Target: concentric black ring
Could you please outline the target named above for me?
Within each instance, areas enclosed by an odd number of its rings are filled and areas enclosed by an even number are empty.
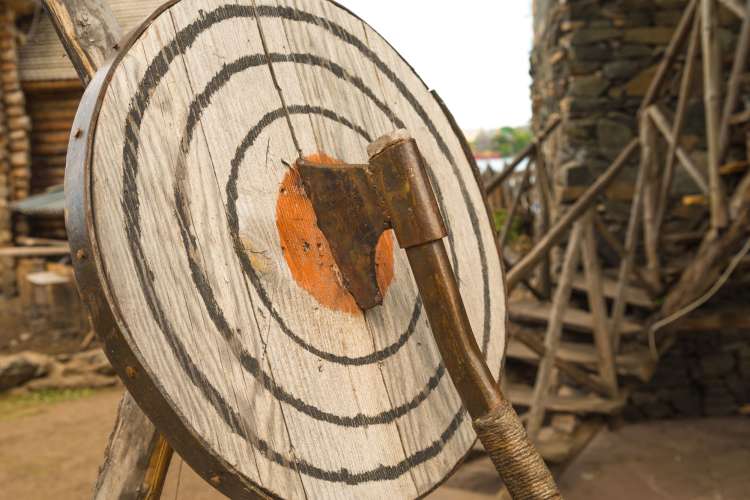
[[[133,124],[139,127],[149,103],[151,94],[147,89],[154,89],[176,55],[183,53],[193,42],[199,33],[204,31],[217,22],[234,17],[254,17],[253,7],[228,4],[208,13],[189,27],[180,31],[175,39],[151,63],[141,83],[138,94],[134,97],[126,126],[126,141],[123,151],[124,171],[123,175],[124,187],[122,204],[126,219],[126,231],[131,243],[131,253],[152,314],[166,336],[176,338],[153,287],[153,274],[149,268],[140,241],[140,209],[136,179],[138,172],[138,136]],[[342,481],[352,484],[368,480],[391,479],[404,473],[409,468],[436,455],[455,432],[463,419],[463,411],[459,412],[439,440],[430,447],[415,454],[396,466],[379,468],[366,473],[352,474],[347,471],[325,472],[301,461],[290,462],[268,448],[266,443],[245,430],[238,415],[226,405],[221,396],[185,353],[173,348],[173,352],[193,383],[200,388],[232,430],[243,436],[270,459],[279,464],[293,466],[305,474],[331,481]],[[278,16],[315,23],[340,37],[342,33],[364,45],[341,28],[327,20],[293,9],[263,6],[258,9],[259,15]],[[473,206],[449,150],[423,110],[415,109],[422,115],[452,166],[460,182],[469,206]],[[488,290],[485,296],[485,326],[489,326]],[[479,240],[478,221],[474,212],[468,210]],[[483,267],[486,271],[486,255],[479,244]],[[486,327],[483,342],[485,350],[489,340],[489,331]],[[412,95],[410,103],[420,106]],[[370,55],[386,67],[371,51]],[[404,85],[396,86],[407,91]]]

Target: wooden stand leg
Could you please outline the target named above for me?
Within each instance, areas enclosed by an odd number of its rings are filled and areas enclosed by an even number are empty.
[[[93,496],[94,500],[105,500],[124,498],[136,500],[154,500],[160,497],[173,452],[167,442],[141,410],[127,391],[120,404],[116,422],[105,455],[105,460],[100,469]]]

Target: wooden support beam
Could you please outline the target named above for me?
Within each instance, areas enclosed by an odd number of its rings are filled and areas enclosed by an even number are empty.
[[[142,412],[130,395],[126,392],[120,404],[117,419],[106,450],[104,462],[100,469],[93,496],[94,500],[108,500],[116,498],[125,498],[137,500],[158,499],[162,491],[167,468],[173,451]]]
[[[5,257],[44,257],[65,256],[70,254],[70,247],[65,243],[64,245],[60,245],[41,247],[30,247],[26,246],[22,247],[6,247],[0,248],[0,258]]]
[[[122,31],[113,13],[106,3],[99,0],[43,0],[43,4],[49,15],[65,49],[82,81],[87,84],[101,65],[117,46],[123,35]]]
[[[731,73],[727,86],[726,95],[720,129],[719,146],[719,165],[723,164],[728,151],[730,140],[730,127],[733,114],[737,106],[742,78],[748,65],[748,55],[750,47],[750,0],[747,0],[745,9],[746,15],[743,20],[742,27],[736,49],[735,56]]]
[[[679,138],[673,135],[673,127],[663,113],[658,105],[653,105],[647,108],[647,113],[663,136],[670,145],[674,145],[676,155],[681,164],[690,175],[704,194],[708,195],[710,192],[710,187],[708,182],[699,167],[694,163],[692,159],[679,144]]]
[[[679,22],[675,32],[665,52],[643,100],[640,109],[643,110],[655,102],[663,86],[672,64],[676,58],[689,32],[692,22],[697,10],[697,0],[691,0],[684,12]]]
[[[537,154],[535,164],[536,180],[535,185],[540,209],[537,216],[535,243],[539,241],[547,234],[551,221],[551,207],[554,202],[552,192],[549,174],[544,156],[540,150]],[[542,261],[539,272],[539,286],[546,299],[550,299],[552,289],[551,266],[551,260],[548,254]]]
[[[686,59],[680,84],[679,94],[675,117],[670,136],[671,140],[667,140],[668,148],[661,187],[657,204],[656,225],[657,231],[660,231],[669,203],[669,197],[673,181],[677,151],[685,120],[685,116],[695,79],[696,68],[700,47],[701,24],[700,16],[695,15],[687,51]],[[702,175],[700,180],[705,183]]]
[[[659,234],[656,226],[657,208],[657,201],[660,188],[659,181],[660,181],[657,163],[657,152],[656,133],[654,125],[647,112],[641,118],[640,134],[642,147],[643,166],[646,170],[645,176],[643,200],[643,219],[644,242],[646,258],[646,275],[649,282],[656,289],[661,289],[661,268],[659,252]]]
[[[721,5],[722,4],[731,12],[743,19],[745,19],[748,17],[748,13],[744,6],[743,6],[739,0],[720,0]]]
[[[721,56],[718,41],[718,35],[716,5],[716,0],[701,0],[702,39],[704,79],[704,98],[706,118],[706,130],[708,146],[708,162],[709,188],[712,228],[718,230],[725,228],[729,221],[725,191],[719,171],[719,157],[720,149],[719,136],[721,100]]]
[[[533,249],[526,254],[507,275],[507,286],[510,291],[522,281],[534,268],[538,263],[546,257],[551,248],[561,240],[569,228],[587,211],[604,191],[608,188],[625,166],[629,158],[638,148],[639,143],[638,139],[634,139],[625,147],[611,165],[579,199],[558,219],[544,238],[535,245]]]
[[[625,252],[619,269],[617,293],[613,303],[610,327],[615,352],[619,351],[621,331],[627,302],[626,297],[626,288],[634,265],[638,243],[638,237],[642,220],[644,188],[647,177],[646,157],[642,154],[635,190],[635,194],[632,202],[625,242]],[[646,119],[644,114],[642,121]]]
[[[489,195],[502,185],[503,185],[509,176],[513,174],[517,167],[527,158],[542,145],[549,135],[558,127],[561,122],[561,117],[555,113],[550,119],[547,125],[541,134],[537,137],[519,153],[515,157],[510,164],[505,167],[505,169],[488,182],[485,187]]]
[[[607,396],[617,397],[618,393],[617,368],[614,353],[612,338],[610,334],[606,300],[604,294],[601,265],[599,259],[593,219],[594,215],[593,211],[589,211],[583,221],[582,252],[587,289],[589,308],[594,319],[594,339],[599,361],[598,365],[600,376],[607,388]]]
[[[573,278],[577,270],[580,256],[580,247],[584,226],[580,220],[574,227],[567,247],[561,276],[554,296],[553,305],[544,341],[545,355],[541,360],[538,370],[528,417],[527,431],[530,439],[534,441],[542,425],[545,413],[545,401],[549,392],[551,375],[555,364],[555,359],[562,332],[564,313],[568,306],[571,294]]]

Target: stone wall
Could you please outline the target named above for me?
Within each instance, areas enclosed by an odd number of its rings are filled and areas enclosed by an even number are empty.
[[[747,411],[750,400],[750,332],[731,331],[727,332],[702,332],[681,334],[675,345],[660,362],[654,377],[650,383],[635,390],[624,416],[629,419],[717,416],[734,415],[742,411]]]
[[[534,0],[535,28],[535,47],[532,55],[534,126],[538,131],[552,113],[560,113],[563,118],[562,127],[546,150],[554,169],[557,184],[568,198],[574,197],[611,163],[618,153],[637,133],[637,111],[663,53],[670,41],[688,0]],[[705,165],[702,101],[698,87],[696,99],[691,104],[687,122],[688,132],[693,140],[688,146],[698,165]],[[719,37],[729,66],[739,21],[721,8]],[[615,198],[630,199],[637,157],[610,194]],[[695,192],[695,188],[679,168],[676,189],[686,193]],[[667,83],[677,88],[679,78],[676,73]],[[701,78],[699,74],[695,84],[700,88]]]

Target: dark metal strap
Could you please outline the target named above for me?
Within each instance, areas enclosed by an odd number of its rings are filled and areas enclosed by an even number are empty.
[[[474,428],[514,500],[547,500],[562,499],[551,473],[541,457],[529,440],[521,422],[508,400],[504,400],[485,416],[473,421]]]

